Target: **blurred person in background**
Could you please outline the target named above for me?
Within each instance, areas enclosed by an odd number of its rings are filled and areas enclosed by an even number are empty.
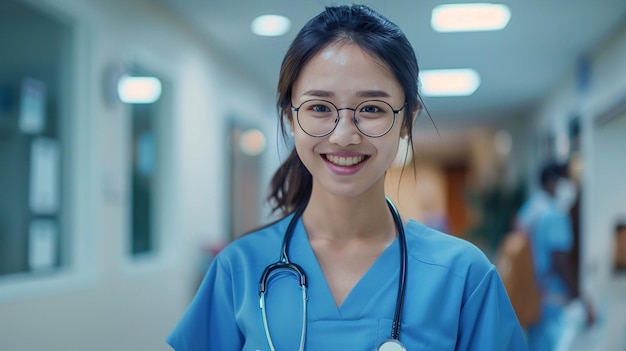
[[[563,348],[563,344],[568,342],[564,338],[572,339],[571,328],[578,328],[576,322],[566,320],[565,313],[568,306],[581,305],[588,325],[594,324],[595,316],[594,309],[588,300],[581,298],[576,274],[577,268],[573,266],[570,254],[574,243],[571,219],[569,213],[577,198],[576,185],[568,178],[567,166],[555,163],[548,163],[540,172],[540,189],[529,198],[521,207],[516,220],[517,228],[527,233],[530,237],[537,280],[542,295],[541,316],[537,322],[527,327],[528,346],[531,351],[552,351]]]
[[[412,141],[412,126],[420,107],[418,88],[419,71],[414,51],[403,32],[394,24],[366,5],[328,7],[308,22],[298,34],[289,48],[282,64],[278,87],[278,105],[282,130],[291,130],[295,147],[271,180],[270,198],[275,210],[285,215],[282,219],[235,240],[217,255],[194,299],[167,340],[176,351],[305,350],[404,351],[408,350],[467,351],[527,351],[523,334],[495,267],[479,249],[467,241],[437,231],[412,220],[404,221],[385,194],[385,176],[395,157],[402,137]]]

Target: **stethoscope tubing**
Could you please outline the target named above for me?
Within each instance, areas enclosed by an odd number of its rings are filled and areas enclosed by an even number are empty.
[[[290,272],[298,278],[302,293],[303,309],[303,319],[300,345],[299,350],[303,351],[304,347],[306,331],[307,299],[307,279],[304,270],[298,265],[289,261],[288,251],[289,245],[295,229],[296,224],[301,217],[306,207],[306,202],[294,211],[294,214],[286,229],[282,244],[280,257],[278,261],[267,266],[264,270],[259,281],[258,290],[260,298],[260,304],[265,332],[271,351],[275,351],[272,339],[269,330],[265,305],[265,295],[267,292],[270,275],[274,272],[280,270],[285,270]],[[392,214],[398,233],[400,249],[400,266],[398,290],[390,341],[397,344],[404,349],[399,340],[399,336],[405,291],[407,266],[407,247],[403,224],[398,211],[389,198],[386,199],[390,211]],[[379,349],[389,341],[389,340],[380,345]]]
[[[306,336],[306,326],[307,310],[307,306],[306,302],[308,298],[307,295],[307,286],[301,284],[302,298],[302,325],[301,336],[299,346],[299,351],[304,351],[305,340]],[[266,336],[271,351],[275,351],[275,349],[271,335],[269,331],[269,327],[267,319],[267,315],[265,305],[265,292],[262,292],[260,298],[260,306],[262,313],[262,317]],[[297,275],[296,272],[292,274]]]
[[[395,222],[398,232],[398,236],[400,248],[400,264],[399,281],[396,305],[392,327],[391,338],[395,340],[399,340],[399,336],[402,312],[403,308],[405,289],[407,266],[407,250],[406,239],[404,231],[404,227],[398,211],[393,203],[387,198],[387,203]]]

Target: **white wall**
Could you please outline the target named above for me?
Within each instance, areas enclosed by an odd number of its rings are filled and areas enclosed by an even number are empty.
[[[596,301],[600,314],[600,321],[605,324],[610,311],[611,325],[626,325],[626,311],[615,311],[614,308],[623,308],[623,302],[614,302],[609,299],[617,293],[609,290],[617,286],[611,279],[609,260],[611,256],[612,225],[617,215],[626,213],[626,188],[624,182],[626,171],[626,163],[623,153],[626,148],[626,125],[624,116],[602,126],[596,123],[607,111],[626,98],[626,23],[589,55],[591,64],[591,84],[587,91],[582,92],[577,89],[576,68],[572,68],[569,75],[564,78],[561,84],[546,101],[535,117],[535,129],[540,133],[550,130],[555,134],[566,132],[569,119],[576,114],[580,114],[582,118],[583,197],[581,254],[582,260],[582,289]],[[624,330],[605,329],[604,339],[597,351],[626,350],[623,339]],[[626,290],[618,293],[624,295]]]
[[[624,328],[626,324],[626,311],[624,303],[626,295],[626,285],[620,285],[612,273],[613,263],[613,252],[614,228],[618,219],[626,217],[626,185],[624,181],[626,173],[626,160],[622,152],[626,145],[626,110],[616,118],[601,125],[596,125],[593,131],[593,141],[592,156],[588,174],[592,176],[594,180],[592,191],[588,194],[589,202],[593,205],[588,208],[589,212],[589,219],[587,247],[592,261],[594,274],[589,276],[587,283],[589,290],[593,291],[600,301],[604,313],[602,322],[607,326],[604,350],[618,350],[626,348],[624,341]],[[620,289],[620,291],[610,291],[613,289]]]
[[[200,38],[188,31],[167,12],[148,1],[50,0],[22,0],[36,5],[72,24],[76,31],[75,94],[72,98],[74,140],[78,159],[76,185],[84,218],[76,218],[75,233],[81,257],[79,274],[67,273],[69,278],[57,281],[52,289],[42,289],[37,280],[18,288],[10,298],[0,299],[0,350],[40,350],[89,351],[130,350],[168,350],[164,339],[182,313],[194,291],[199,272],[200,246],[226,236],[228,216],[226,204],[227,190],[223,169],[226,165],[226,117],[233,115],[256,120],[260,126],[267,126],[269,146],[275,141],[274,91],[248,79],[212,48],[207,48]],[[112,64],[136,62],[167,80],[173,88],[170,141],[170,164],[166,181],[171,188],[166,192],[169,210],[165,221],[164,246],[160,255],[135,263],[126,256],[128,232],[128,194],[129,134],[128,110],[120,104],[109,104],[105,98],[104,74]],[[273,172],[276,152],[269,148],[265,172]]]

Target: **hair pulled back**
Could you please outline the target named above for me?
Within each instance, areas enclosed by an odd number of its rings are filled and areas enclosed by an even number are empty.
[[[372,9],[364,5],[325,7],[325,10],[307,22],[292,42],[283,60],[279,76],[278,85],[277,107],[280,117],[280,126],[283,137],[287,137],[286,117],[289,121],[292,117],[291,108],[293,86],[304,66],[319,52],[330,44],[340,41],[354,43],[387,66],[402,87],[405,94],[406,106],[403,111],[402,127],[408,134],[409,144],[412,140],[413,112],[421,106],[418,88],[419,70],[414,50],[406,37],[399,27]],[[279,210],[286,214],[306,204],[311,194],[313,181],[312,176],[300,159],[294,147],[290,154],[282,164],[272,178],[270,192],[268,199],[274,212]]]

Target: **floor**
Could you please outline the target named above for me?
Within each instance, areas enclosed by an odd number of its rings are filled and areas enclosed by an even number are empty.
[[[571,346],[563,348],[562,351],[626,351],[626,273],[615,275],[610,282],[607,297],[604,306],[598,306],[598,323],[593,327],[589,329],[580,328],[573,338],[573,342],[570,342]],[[570,311],[572,316],[578,316],[581,314],[576,311]]]

